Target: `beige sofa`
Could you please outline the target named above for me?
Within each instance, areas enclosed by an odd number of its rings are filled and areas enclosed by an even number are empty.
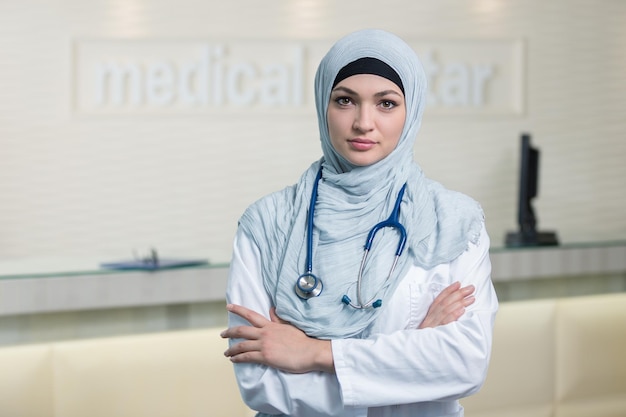
[[[626,417],[626,293],[613,294],[557,299],[502,303],[496,321],[491,363],[486,383],[479,393],[462,401],[468,417],[548,417]]]
[[[241,401],[230,364],[222,355],[227,343],[219,337],[219,329],[197,330],[0,348],[0,417],[236,417],[254,415]],[[497,317],[492,360],[486,384],[477,395],[463,400],[467,417],[545,417],[593,417],[626,416],[626,293],[562,299],[503,303]]]
[[[16,347],[0,348],[0,417],[242,417],[254,415],[241,401],[230,362],[222,355],[228,343],[219,337],[220,328],[133,336],[126,336]]]

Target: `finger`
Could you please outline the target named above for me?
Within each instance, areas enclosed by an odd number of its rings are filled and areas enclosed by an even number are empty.
[[[449,322],[458,320],[466,311],[466,307],[472,305],[475,301],[475,297],[471,296],[463,299],[462,302],[449,309],[447,317],[443,320],[447,320]]]
[[[455,310],[444,319],[444,323],[446,324],[457,321],[465,312],[465,308],[462,307]]]
[[[228,357],[232,363],[254,363],[258,364],[267,365],[265,358],[261,352],[257,351],[246,352]]]
[[[460,282],[455,282],[442,291],[439,295],[442,299],[445,298],[456,297],[460,295],[463,297],[473,294],[475,292],[475,288],[472,284],[462,288]]]
[[[254,311],[242,306],[234,304],[229,304],[226,306],[226,310],[241,317],[247,321],[252,325],[256,327],[261,327],[268,323],[268,319],[262,315]]]
[[[272,322],[283,324],[290,324],[289,322],[284,320],[277,315],[275,306],[270,309],[270,318]]]
[[[450,304],[444,308],[445,314],[456,313],[458,310],[463,309],[467,307],[475,302],[475,297],[473,296],[467,296],[455,302]]]
[[[466,307],[467,307],[474,303],[476,299],[475,298],[474,296],[468,296],[470,297],[466,297],[463,301],[463,305]]]
[[[452,296],[457,293],[460,287],[460,282],[456,282],[447,287],[438,294],[433,301],[433,304],[447,304],[450,302],[444,302],[447,300]]]
[[[283,323],[283,320],[277,315],[275,307],[271,307],[269,312],[270,320],[273,322],[279,323]]]
[[[445,300],[439,303],[438,307],[432,311],[432,318],[436,320],[438,319],[442,322],[449,322],[451,316],[457,317],[458,311],[472,304],[476,300],[471,296],[467,297],[463,297],[458,293],[451,295]]]
[[[475,288],[474,285],[468,285],[468,286],[461,288],[460,291],[462,294],[466,296],[474,293],[475,292]]]
[[[260,351],[260,344],[256,341],[242,341],[244,342],[237,343],[227,349],[224,353],[225,357],[230,357],[242,354],[247,352]]]
[[[251,340],[255,340],[260,338],[259,329],[255,327],[251,326],[237,326],[226,329],[219,335],[223,338],[238,338]]]
[[[456,281],[444,289],[439,295],[440,296],[446,297],[452,294],[458,290],[461,286],[460,282]]]
[[[442,308],[446,308],[453,304],[460,302],[463,298],[467,297],[458,289],[456,291],[449,293],[443,294],[443,293],[436,297],[434,301],[433,300],[433,305],[438,305]]]
[[[445,307],[449,307],[453,304],[461,302],[465,298],[472,294],[475,290],[475,286],[471,285],[461,288],[459,282],[455,282],[442,291],[435,299],[434,302]]]

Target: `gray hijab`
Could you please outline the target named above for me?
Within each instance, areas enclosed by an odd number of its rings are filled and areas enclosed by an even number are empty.
[[[414,51],[397,36],[381,30],[362,30],[348,35],[338,41],[321,61],[315,77],[316,104],[323,157],[304,172],[297,184],[267,196],[251,205],[240,219],[239,226],[252,240],[260,250],[263,283],[277,310],[278,315],[312,336],[322,338],[354,337],[360,333],[376,318],[411,265],[427,269],[453,260],[478,239],[483,221],[482,209],[474,200],[462,194],[444,189],[441,185],[425,177],[413,158],[414,142],[421,123],[426,93],[426,76]],[[392,67],[402,80],[405,92],[406,118],[404,128],[396,149],[384,159],[370,166],[360,167],[352,165],[333,149],[328,132],[326,116],[332,85],[337,73],[348,64],[362,57],[377,58]],[[397,231],[387,228],[378,233],[363,273],[362,290],[364,299],[379,298],[383,300],[382,308],[357,310],[340,302],[344,293],[355,299],[356,282],[366,237],[372,227],[389,216],[401,188],[406,182],[407,186],[400,209],[400,220],[407,232],[407,246],[391,278],[387,278],[399,240]],[[321,164],[324,178],[319,182],[317,202],[314,208],[313,257],[313,273],[323,281],[324,289],[320,296],[304,301],[295,295],[294,286],[299,275],[306,271],[307,227],[306,222],[314,179]]]

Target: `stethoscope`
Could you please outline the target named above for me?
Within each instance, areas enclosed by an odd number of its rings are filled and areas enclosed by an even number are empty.
[[[399,192],[392,212],[389,218],[375,225],[368,234],[364,248],[364,253],[360,266],[357,281],[357,303],[353,303],[348,295],[344,295],[341,301],[345,304],[357,309],[376,308],[382,306],[382,300],[374,297],[366,302],[363,302],[361,287],[363,276],[364,267],[376,233],[382,228],[389,227],[397,229],[400,234],[400,238],[393,263],[386,279],[388,280],[395,270],[398,260],[404,249],[406,241],[406,230],[399,221],[400,206],[406,186],[405,183]],[[307,221],[307,250],[306,263],[307,269],[305,273],[300,275],[297,280],[295,286],[295,292],[301,299],[306,300],[320,295],[323,289],[323,282],[312,271],[313,223],[315,206],[317,198],[318,185],[322,175],[322,168],[320,167],[315,179],[312,191]]]

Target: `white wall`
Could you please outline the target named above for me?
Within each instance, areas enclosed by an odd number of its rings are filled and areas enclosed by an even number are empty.
[[[493,245],[501,245],[505,231],[515,228],[518,147],[519,133],[528,131],[542,152],[540,197],[536,203],[541,229],[557,229],[563,242],[626,237],[626,163],[626,116],[626,3],[619,0],[509,0],[372,1],[368,0],[271,1],[247,0],[225,2],[184,0],[27,0],[0,2],[0,258],[51,256],[114,256],[155,245],[163,254],[208,254],[229,250],[239,214],[256,198],[296,181],[302,171],[320,155],[316,121],[312,107],[285,116],[282,112],[232,111],[94,114],[81,113],[76,98],[77,47],[90,41],[201,42],[329,42],[352,30],[368,27],[385,28],[415,42],[444,41],[474,42],[501,41],[523,42],[522,112],[445,114],[427,111],[416,147],[416,158],[430,176],[479,200],[485,209]]]

